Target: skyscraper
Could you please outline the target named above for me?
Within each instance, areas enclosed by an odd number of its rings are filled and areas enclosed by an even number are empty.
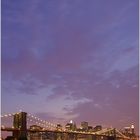
[[[82,123],[81,121],[81,126],[82,130],[87,131],[88,129],[88,122],[83,121]]]

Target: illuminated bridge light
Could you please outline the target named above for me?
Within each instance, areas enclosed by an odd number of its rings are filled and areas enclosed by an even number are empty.
[[[10,116],[12,116],[12,114],[7,114]]]
[[[3,129],[5,129],[5,126],[3,125],[0,127]]]

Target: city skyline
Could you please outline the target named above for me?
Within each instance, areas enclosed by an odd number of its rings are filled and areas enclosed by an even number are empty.
[[[132,125],[128,127],[124,127],[124,129],[119,130],[116,128],[110,127],[104,128],[100,125],[92,126],[87,122],[81,122],[81,125],[78,127],[76,122],[75,122],[71,120],[63,127],[63,125],[61,124],[51,124],[53,123],[46,121],[48,120],[43,120],[40,118],[31,114],[29,114],[26,112],[19,111],[21,112],[6,114],[2,116],[1,117],[6,119],[11,118],[13,122],[13,126],[2,125],[0,129],[4,132],[8,131],[13,132],[12,138],[13,137],[18,139],[23,138],[32,139],[36,138],[41,139],[46,139],[47,136],[52,136],[48,139],[57,139],[58,137],[65,140],[73,137],[74,140],[75,140],[76,137],[77,140],[81,137],[85,139],[93,139],[95,140],[96,138],[105,139],[111,139],[109,138],[118,139],[131,139],[135,140],[138,138],[136,133],[135,132],[135,127],[136,126]],[[86,133],[86,137],[85,135]]]
[[[65,1],[63,0],[59,1],[51,0],[53,1],[27,0],[22,1],[16,0],[12,2],[9,0],[4,0],[2,3],[2,13],[1,17],[2,29],[2,51],[1,55],[2,59],[1,63],[2,67],[1,95],[2,99],[2,114],[9,112],[16,112],[21,109],[36,115],[42,118],[46,118],[52,122],[67,122],[70,120],[74,120],[79,123],[86,120],[91,124],[100,124],[104,126],[112,126],[117,128],[121,128],[128,125],[134,124],[138,134],[139,116],[139,110],[138,59],[138,12],[139,14],[138,0],[120,0],[114,1],[110,0],[106,1],[100,0],[88,0]]]

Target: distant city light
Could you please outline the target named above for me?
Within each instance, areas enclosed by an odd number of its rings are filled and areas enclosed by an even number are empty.
[[[21,130],[21,127],[23,130],[23,124],[24,124],[28,123],[25,121],[27,120],[31,122],[35,122],[33,123],[38,125],[33,125],[31,126],[35,126],[41,130],[50,130],[56,132],[56,130],[57,128],[57,131],[66,132],[64,131],[73,132],[71,133],[75,132],[81,134],[90,134],[102,136],[102,133],[103,134],[108,135],[108,132],[110,132],[110,134],[114,136],[114,129],[117,136],[118,135],[122,137],[122,138],[126,138],[126,140],[130,136],[134,138],[136,137],[136,135],[134,129],[134,124],[132,123],[128,126],[130,127],[124,127],[124,129],[120,131],[115,128],[111,127],[109,127],[102,129],[102,127],[103,126],[99,125],[93,127],[89,125],[88,126],[88,122],[81,122],[81,126],[78,128],[76,127],[76,123],[72,120],[70,120],[70,122],[66,124],[64,130],[61,124],[57,125],[54,124],[38,118],[32,115],[31,114],[29,118],[23,118],[19,116],[25,113],[25,116],[27,113],[24,112],[22,113],[18,113],[19,117],[17,118],[17,117],[15,114],[14,119],[14,125],[18,123],[18,128],[17,128],[13,126],[10,128],[6,127],[3,125],[1,125],[1,129],[2,127],[3,131],[6,131],[10,129],[12,132],[15,128],[15,130]],[[6,117],[6,118],[12,115],[13,114],[5,114],[4,117]],[[20,120],[23,123],[19,123],[19,118]],[[37,118],[37,120],[33,120],[36,118]],[[102,139],[104,137],[101,137],[101,138]],[[34,129],[34,127],[31,128]],[[38,129],[37,130],[39,133]],[[47,126],[46,124],[47,122]]]
[[[131,128],[134,129],[134,125],[131,125]]]

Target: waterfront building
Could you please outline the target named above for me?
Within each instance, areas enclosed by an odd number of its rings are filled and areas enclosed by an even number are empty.
[[[93,130],[95,131],[99,131],[102,130],[102,126],[100,125],[96,125],[98,126],[95,126]]]
[[[82,123],[81,121],[81,129],[84,131],[88,131],[88,122],[83,121]]]
[[[71,120],[70,122],[65,125],[65,129],[68,130],[72,130],[72,131],[76,130],[76,123],[75,123]]]

